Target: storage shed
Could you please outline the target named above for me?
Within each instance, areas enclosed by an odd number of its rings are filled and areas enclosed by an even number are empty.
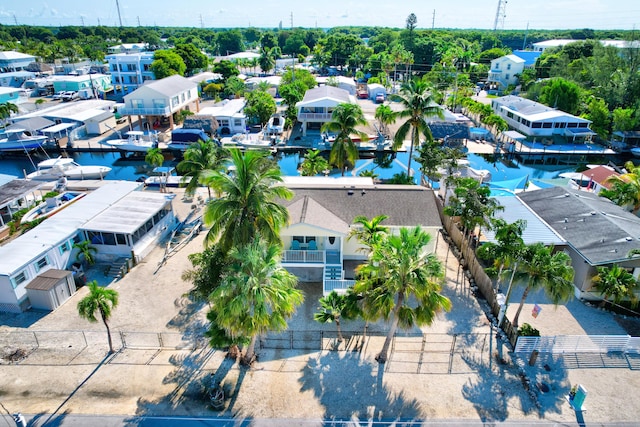
[[[36,309],[54,310],[66,301],[76,292],[76,288],[73,276],[71,271],[55,269],[50,269],[36,276],[26,287],[27,294],[32,307]]]
[[[92,135],[101,135],[107,132],[107,131],[115,129],[117,125],[116,120],[114,113],[107,111],[96,115],[85,120],[87,134]]]

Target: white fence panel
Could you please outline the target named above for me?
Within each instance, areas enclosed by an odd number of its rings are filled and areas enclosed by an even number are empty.
[[[529,353],[536,350],[542,353],[551,353],[555,354],[570,353],[602,353],[615,352],[640,353],[640,338],[633,338],[627,335],[590,335],[570,336],[518,337],[515,350],[516,353]]]

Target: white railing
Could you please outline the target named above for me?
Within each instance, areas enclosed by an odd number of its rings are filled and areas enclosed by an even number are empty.
[[[304,263],[325,264],[325,251],[313,250],[287,250],[283,253],[282,263]]]
[[[327,121],[331,120],[332,114],[328,113],[299,113],[297,116],[298,121],[316,120],[317,121]]]
[[[171,113],[171,109],[167,106],[168,107],[143,107],[139,108],[127,107],[120,107],[118,110],[119,113],[123,115],[160,115],[167,116]]]
[[[627,335],[584,335],[574,336],[568,335],[566,336],[518,337],[515,349],[515,353],[530,353],[535,350],[542,353],[562,354],[563,353],[607,353],[612,352],[635,353],[640,353],[640,339],[631,337]]]
[[[355,280],[326,279],[325,278],[324,283],[323,295],[328,295],[331,291],[335,291],[339,294],[344,294],[348,288],[353,287],[355,283]]]

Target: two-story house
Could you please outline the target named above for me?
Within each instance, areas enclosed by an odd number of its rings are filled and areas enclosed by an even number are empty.
[[[302,133],[306,136],[308,129],[319,130],[323,124],[331,121],[333,111],[337,105],[344,103],[356,103],[355,97],[346,90],[330,86],[320,86],[306,91],[303,100],[296,104],[297,112],[297,120],[302,123]]]
[[[516,50],[511,54],[497,58],[491,61],[491,66],[488,75],[486,90],[490,93],[503,93],[509,86],[518,84],[518,76],[526,69],[534,67],[536,60],[541,54],[541,52],[527,51],[520,51]]]
[[[104,58],[108,63],[108,67],[116,93],[125,94],[130,93],[146,82],[155,79],[155,75],[151,70],[151,65],[154,59],[154,52],[138,52],[136,53],[119,53],[108,55]]]

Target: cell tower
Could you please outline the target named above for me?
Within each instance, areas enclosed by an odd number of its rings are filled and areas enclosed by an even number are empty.
[[[495,19],[493,29],[494,31],[498,29],[503,29],[504,27],[504,21],[506,17],[506,10],[507,0],[499,0]]]

